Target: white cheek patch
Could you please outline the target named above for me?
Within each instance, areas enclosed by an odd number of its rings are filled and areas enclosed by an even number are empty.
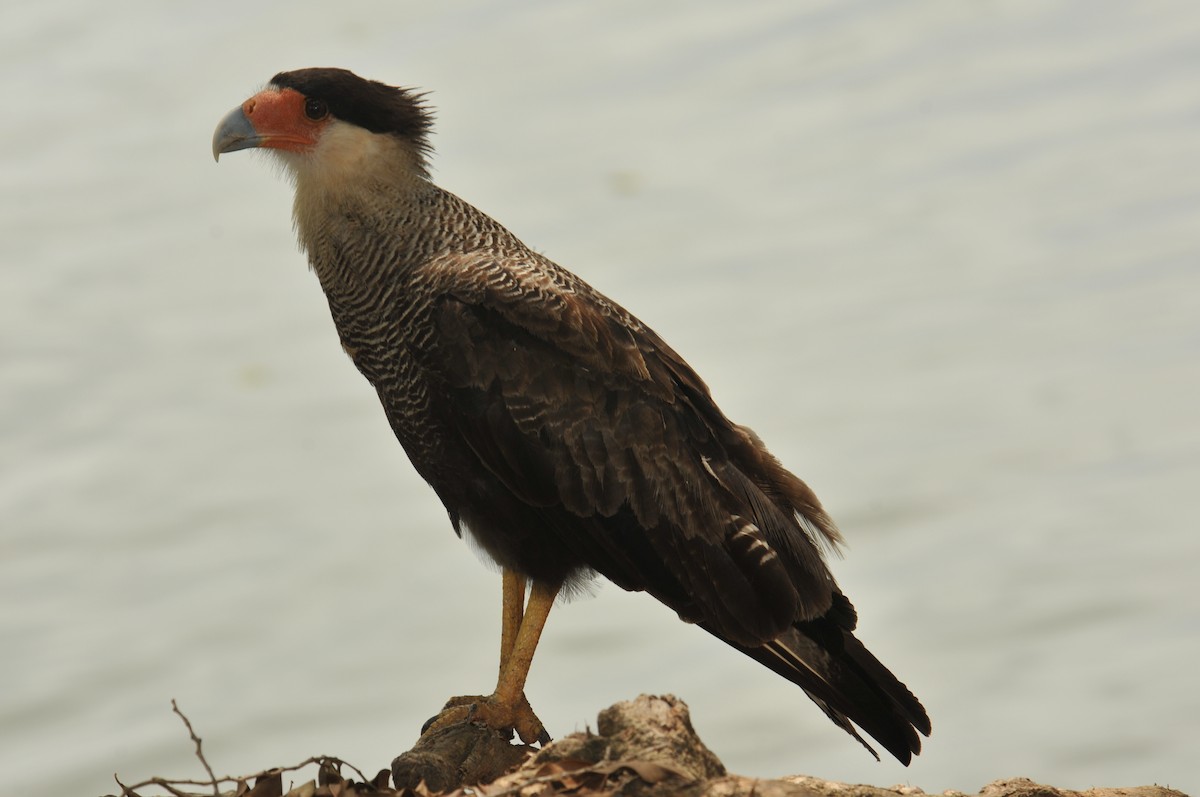
[[[334,181],[355,180],[369,175],[373,169],[377,169],[383,152],[383,136],[334,119],[326,127],[318,140],[316,148],[308,156],[314,170],[314,177],[319,181]]]
[[[323,129],[314,148],[310,152],[298,153],[281,150],[271,150],[277,161],[282,164],[297,187],[306,190],[327,191],[354,185],[378,169],[388,143],[382,135],[372,133],[362,128],[334,119]]]

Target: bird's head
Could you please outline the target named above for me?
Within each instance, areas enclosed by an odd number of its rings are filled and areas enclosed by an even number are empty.
[[[347,70],[331,68],[310,68],[276,74],[265,89],[246,100],[222,119],[213,136],[213,155],[219,159],[220,154],[250,148],[265,148],[278,156],[295,179],[310,175],[336,179],[358,169],[377,170],[380,163],[393,162],[414,174],[427,178],[428,135],[432,124],[432,115],[423,102],[420,93],[361,78]]]

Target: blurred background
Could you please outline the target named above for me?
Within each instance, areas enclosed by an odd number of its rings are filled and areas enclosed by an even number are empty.
[[[645,692],[677,694],[690,704],[698,732],[733,771],[972,791],[995,778],[1022,776],[1072,789],[1157,783],[1195,791],[1200,731],[1200,534],[1200,368],[1200,6],[1187,2],[544,2],[115,2],[6,3],[0,17],[0,579],[0,770],[10,794],[97,795],[150,776],[202,776],[171,698],[190,716],[219,775],[336,754],[372,773],[409,745],[447,696],[491,689],[498,646],[499,576],[462,543],[392,437],[372,392],[340,351],[322,295],[292,237],[289,187],[260,156],[237,153],[214,165],[209,146],[216,121],[282,69],[337,64],[379,80],[428,89],[438,115],[434,177],[643,317],[698,369],[729,416],[750,426],[823,497],[851,544],[834,571],[861,613],[861,638],[926,702],[935,733],[911,768],[875,762],[792,687],[642,597],[605,584],[553,614],[527,693],[554,735],[584,729],[607,704]]]

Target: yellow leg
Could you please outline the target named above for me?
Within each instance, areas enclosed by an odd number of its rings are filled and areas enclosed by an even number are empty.
[[[525,606],[525,577],[507,568],[503,572],[503,600],[500,667],[496,689],[491,696],[458,696],[447,702],[442,712],[427,724],[422,733],[436,730],[464,722],[480,722],[499,730],[515,730],[525,744],[546,743],[551,739],[534,713],[523,693],[532,659],[550,610],[561,585],[533,581],[528,602]]]
[[[535,581],[532,585],[528,602],[515,639],[506,659],[502,660],[500,673],[494,697],[503,704],[513,705],[522,700],[524,687],[536,648],[549,613],[560,587],[557,583],[550,585]]]
[[[502,574],[503,588],[502,625],[500,659],[500,668],[501,674],[512,649],[523,618],[526,582],[526,578],[512,569],[504,568]]]

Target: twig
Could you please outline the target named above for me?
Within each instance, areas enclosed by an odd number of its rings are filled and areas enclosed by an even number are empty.
[[[362,771],[353,765],[337,757],[323,756],[316,756],[301,764],[288,769],[298,769],[311,763],[316,763],[320,765],[325,765],[332,764],[339,767],[345,766],[357,773],[363,783],[370,783],[371,779],[366,776]]]
[[[196,795],[183,791],[177,787],[182,784],[193,785],[210,785],[206,782],[194,781],[189,782],[173,781],[157,777],[129,786],[121,782],[115,773],[114,779],[122,789],[121,797],[137,796],[136,790],[149,786],[157,786],[163,789],[175,797],[197,797]]]
[[[122,797],[129,797],[136,794],[135,790],[149,786],[155,786],[164,790],[174,797],[200,797],[179,788],[185,786],[211,786],[214,797],[222,797],[219,784],[228,783],[239,785],[252,778],[256,779],[286,772],[294,772],[313,764],[319,767],[331,766],[337,769],[340,777],[340,767],[347,767],[352,770],[366,783],[370,782],[364,773],[353,765],[337,757],[325,756],[312,756],[293,766],[268,769],[251,775],[240,777],[225,776],[217,779],[202,750],[202,740],[196,733],[190,721],[179,708],[176,702],[173,698],[171,704],[173,712],[181,718],[195,746],[196,754],[208,775],[208,780],[174,779],[154,777],[130,786],[123,783],[115,773],[113,777],[120,788]]]
[[[209,775],[214,797],[221,797],[218,782],[214,772],[205,757],[202,751],[202,742],[195,732],[189,720],[178,707],[176,701],[172,698],[171,703],[173,712],[177,714],[183,721],[196,748],[196,755]]]
[[[166,790],[176,797],[196,797],[190,793],[181,791],[180,786],[211,786],[213,782],[237,784],[253,779],[279,774],[298,771],[309,765],[329,765],[344,766],[354,771],[364,783],[369,782],[364,773],[352,764],[336,757],[324,756],[312,756],[292,766],[273,768],[248,775],[237,777],[227,775],[207,781],[187,779],[171,779],[156,777],[128,786],[121,782],[115,773],[113,778],[122,789],[122,797],[135,794],[137,789],[155,785]]]

